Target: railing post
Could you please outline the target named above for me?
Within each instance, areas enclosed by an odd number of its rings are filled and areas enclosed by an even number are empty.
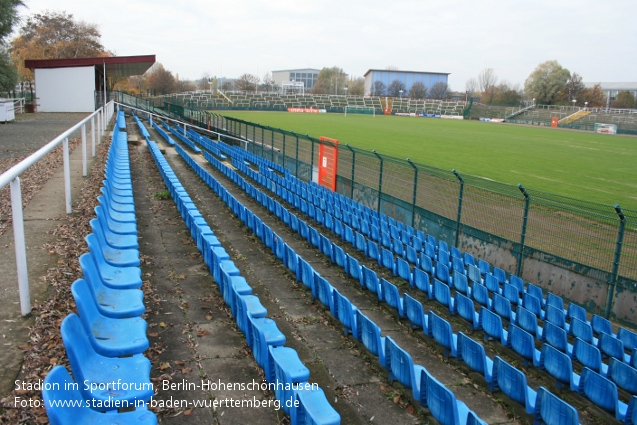
[[[411,158],[406,158],[407,162],[414,168],[414,176],[412,204],[412,220],[411,224],[412,228],[414,228],[415,220],[415,213],[417,197],[418,174],[419,171],[415,164],[409,159]]]
[[[12,214],[12,224],[14,232],[14,240],[18,282],[21,313],[24,316],[31,312],[26,249],[22,204],[21,188],[19,176],[10,182]]]
[[[620,206],[617,203],[614,208],[620,220],[618,234],[614,256],[613,265],[606,306],[604,314],[605,318],[609,318],[611,310],[613,297],[618,275],[618,271],[620,262],[623,240],[625,229],[626,218]]]
[[[95,157],[96,153],[95,133],[95,116],[91,117],[91,127],[92,147],[92,156]]]
[[[97,129],[96,127],[97,143],[100,144],[101,142],[101,122],[100,113],[98,109],[98,112],[96,116],[96,123]]]
[[[286,136],[283,132],[283,154],[282,158],[283,162],[282,166],[285,168],[285,164],[286,150]]]
[[[380,215],[381,209],[381,200],[382,188],[383,170],[383,166],[384,162],[382,157],[375,151],[377,150],[372,150],[372,151],[377,158],[379,158],[380,162],[379,179],[378,198],[378,202],[377,211]]]
[[[296,141],[295,164],[295,177],[298,179],[299,158],[299,138],[298,136],[294,136],[296,137]]]
[[[454,169],[452,171],[453,173],[459,181],[460,185],[459,190],[458,207],[456,225],[456,229],[455,246],[458,247],[459,242],[459,238],[460,228],[462,216],[463,198],[464,188],[464,180],[460,174]]]
[[[349,144],[346,143],[345,146],[351,151],[352,155],[352,159],[351,166],[352,170],[351,177],[351,190],[350,199],[354,199],[354,188],[355,180],[354,182],[355,174],[355,163],[356,165],[355,159],[356,153]]]
[[[64,173],[65,194],[66,206],[66,210],[67,214],[72,214],[71,186],[70,175],[70,162],[68,141],[68,137],[63,140],[63,151]]]
[[[86,137],[86,124],[85,124],[81,126],[82,144],[82,151],[83,171],[83,175],[85,178],[88,174],[87,154]]]
[[[516,268],[516,276],[521,277],[522,269],[524,258],[525,241],[527,228],[528,218],[530,206],[530,201],[531,197],[526,190],[521,184],[517,184],[519,189],[525,198],[524,212],[523,219],[521,234],[520,243],[520,251],[518,255],[517,263]]]

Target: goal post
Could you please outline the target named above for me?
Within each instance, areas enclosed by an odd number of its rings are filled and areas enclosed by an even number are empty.
[[[376,111],[374,107],[370,106],[366,106],[348,105],[350,106],[345,106],[344,111],[344,116],[347,116],[348,112],[350,114],[358,114],[371,115],[375,117],[375,113]]]

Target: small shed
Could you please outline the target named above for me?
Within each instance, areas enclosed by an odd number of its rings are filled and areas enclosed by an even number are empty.
[[[145,55],[143,56],[125,56],[59,59],[25,60],[25,67],[34,71],[37,103],[37,109],[41,112],[92,112],[101,106],[101,97],[95,94],[104,92],[105,80],[121,77],[144,74],[155,62],[155,55]]]

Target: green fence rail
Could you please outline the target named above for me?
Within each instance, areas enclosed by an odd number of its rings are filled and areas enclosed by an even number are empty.
[[[608,284],[608,301],[603,312],[609,317],[613,293],[625,290],[637,292],[637,211],[580,200],[518,186],[509,185],[458,172],[446,170],[353,147],[341,140],[339,146],[337,191],[369,207],[477,255],[484,254],[474,245],[472,250],[469,241],[481,241],[508,249],[513,259],[506,268],[512,273],[522,276],[525,260],[531,258],[590,276]],[[315,178],[321,141],[317,138],[224,116],[215,113],[165,105],[164,112],[188,122],[245,140],[250,151],[284,166],[296,177],[305,181]]]

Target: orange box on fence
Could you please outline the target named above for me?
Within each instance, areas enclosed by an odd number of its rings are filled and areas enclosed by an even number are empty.
[[[558,127],[559,118],[557,117],[552,117],[551,120],[551,127],[556,128]]]
[[[321,185],[328,188],[334,192],[336,188],[336,181],[338,157],[338,140],[329,137],[321,136],[319,140],[322,142],[331,142],[334,146],[325,143],[321,143],[319,149],[318,182]]]

